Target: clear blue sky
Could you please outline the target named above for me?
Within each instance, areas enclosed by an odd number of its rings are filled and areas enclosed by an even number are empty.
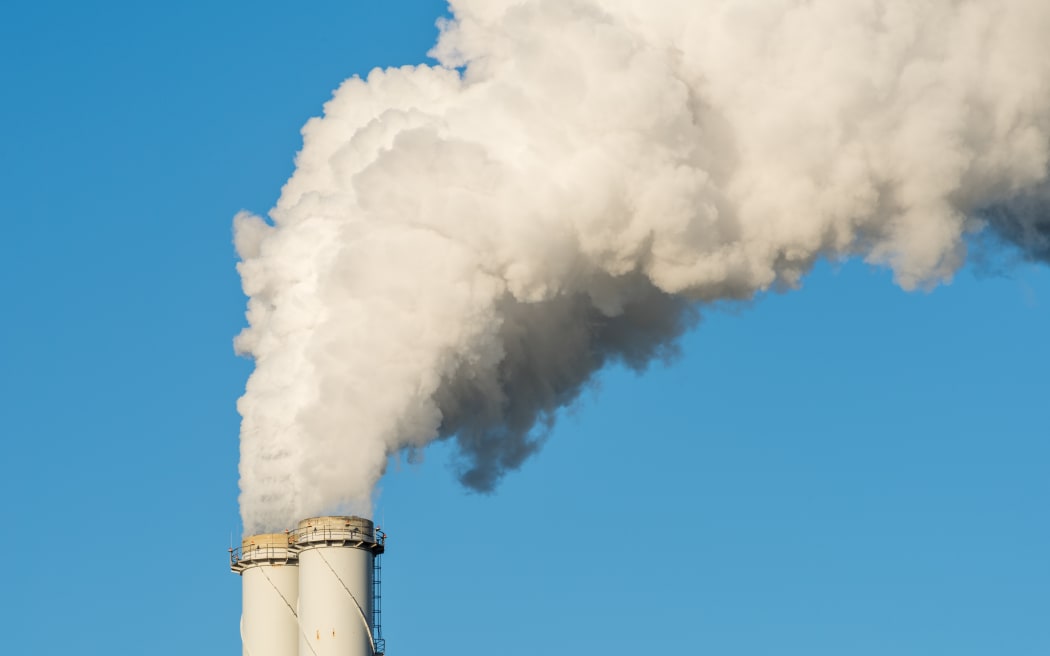
[[[681,359],[640,376],[614,369],[559,424],[544,450],[491,496],[468,494],[454,482],[447,448],[431,448],[423,465],[394,466],[383,482],[377,517],[391,535],[384,563],[384,627],[390,654],[666,653],[729,656],[1044,656],[1050,653],[1050,427],[1050,269],[1021,264],[994,275],[966,269],[952,285],[927,293],[903,293],[882,273],[855,262],[819,266],[799,292],[714,311],[685,341]],[[175,3],[171,4],[39,2],[7,6],[0,17],[2,233],[0,237],[0,489],[7,556],[0,615],[3,654],[238,654],[239,579],[227,570],[226,547],[237,534],[237,400],[252,364],[233,355],[231,340],[245,322],[229,227],[235,211],[269,209],[291,170],[301,127],[344,77],[380,66],[424,62],[442,2]]]

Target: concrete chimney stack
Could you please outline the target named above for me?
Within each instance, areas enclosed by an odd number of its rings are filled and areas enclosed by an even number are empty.
[[[290,535],[285,533],[255,535],[245,538],[240,548],[231,550],[231,569],[242,576],[242,613],[240,630],[244,656],[292,656],[297,655],[299,631],[296,606],[298,599],[299,577],[297,564],[298,556],[290,547]]]
[[[241,632],[244,656],[380,656],[386,651],[379,622],[378,557],[384,550],[384,535],[370,520],[354,516],[326,516],[302,520],[295,530],[285,533],[256,535],[245,538],[240,549],[231,549],[231,569],[242,575],[243,605]]]
[[[383,539],[378,538],[372,521],[359,517],[328,516],[302,520],[295,531],[295,549],[299,555],[299,624],[301,628],[299,647],[299,656],[370,656],[383,653],[383,646],[373,634],[375,605],[374,596],[375,557],[384,551]]]

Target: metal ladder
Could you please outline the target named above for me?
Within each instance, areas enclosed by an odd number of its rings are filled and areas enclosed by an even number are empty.
[[[377,553],[374,557],[373,570],[373,637],[376,656],[383,656],[385,653],[385,641],[382,637],[381,620],[381,555]]]

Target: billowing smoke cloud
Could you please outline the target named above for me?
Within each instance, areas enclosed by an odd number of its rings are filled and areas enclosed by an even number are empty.
[[[250,324],[235,344],[257,362],[242,400],[241,504],[246,531],[283,528],[302,516],[339,509],[365,511],[390,455],[448,437],[460,446],[463,483],[485,491],[536,451],[560,408],[574,400],[596,371],[613,361],[643,370],[651,360],[674,356],[676,338],[696,322],[702,303],[795,287],[817,259],[855,256],[891,269],[904,289],[946,282],[965,261],[967,236],[988,227],[1035,259],[1048,259],[1047,177],[1050,131],[1050,3],[1038,0],[456,0],[433,55],[440,65],[381,70],[344,82],[319,118],[307,123],[296,169],[267,221],[245,213],[234,221]]]

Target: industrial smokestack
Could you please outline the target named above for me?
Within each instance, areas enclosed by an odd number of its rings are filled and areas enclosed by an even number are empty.
[[[378,656],[385,652],[385,644],[381,632],[378,592],[379,555],[385,550],[385,536],[370,520],[354,516],[326,516],[302,520],[294,531],[250,536],[244,539],[239,549],[231,549],[231,569],[242,576],[243,607],[241,629],[244,656]]]
[[[231,569],[242,576],[242,603],[241,636],[244,656],[294,656],[298,649],[299,627],[296,608],[299,588],[298,557],[291,547],[289,533],[275,533],[250,536],[244,539],[239,549],[231,549]]]
[[[370,520],[354,516],[328,516],[302,520],[294,533],[294,548],[299,554],[299,656],[371,656],[385,652],[385,646],[376,628],[374,589],[377,556],[385,551],[382,534],[376,532]]]

